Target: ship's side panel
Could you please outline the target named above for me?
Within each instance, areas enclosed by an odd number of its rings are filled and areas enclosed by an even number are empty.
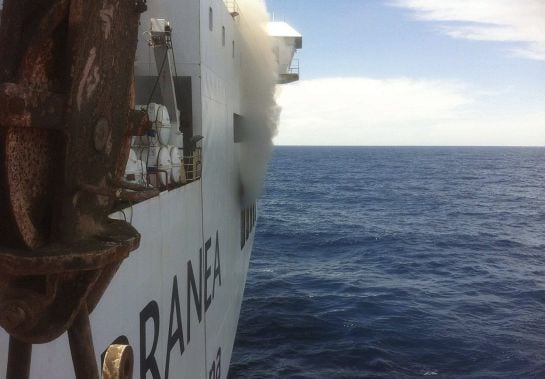
[[[245,275],[249,259],[250,245],[243,252],[240,242],[240,188],[238,156],[237,151],[239,147],[234,140],[233,120],[235,113],[240,114],[240,99],[239,72],[241,55],[237,20],[232,17],[221,0],[201,0],[201,18],[208,22],[201,24],[203,127],[204,164],[203,169],[203,228],[206,236],[217,232],[221,247],[218,255],[212,243],[212,250],[208,254],[208,265],[204,270],[210,270],[207,295],[211,304],[206,312],[206,349],[208,378],[225,378],[227,374],[237,327],[244,286]]]
[[[198,312],[202,298],[198,289],[202,288],[204,259],[203,247],[201,182],[195,182],[127,209],[115,217],[128,219],[142,234],[140,247],[125,260],[91,317],[95,351],[98,361],[106,348],[118,338],[123,338],[133,347],[135,355],[134,378],[205,378],[205,341],[204,314]],[[74,372],[67,338],[64,336],[48,344],[34,346],[32,355],[31,378],[74,378]],[[5,333],[0,331],[0,346],[5,350],[8,345],[8,339]],[[2,351],[1,357],[2,367],[6,367],[7,351]]]
[[[140,248],[124,263],[101,302],[92,316],[91,320],[96,331],[94,337],[97,351],[113,342],[112,337],[127,336],[136,354],[135,377],[150,378],[198,378],[204,376],[204,319],[198,315],[199,297],[192,294],[193,287],[198,291],[202,278],[202,218],[200,181],[173,191],[162,193],[160,197],[134,207],[132,218],[133,224],[143,234]],[[159,376],[155,375],[154,365],[158,368]],[[131,217],[131,210],[126,210],[127,217]]]

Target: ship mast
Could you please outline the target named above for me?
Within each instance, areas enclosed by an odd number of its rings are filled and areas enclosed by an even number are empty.
[[[0,30],[0,180],[0,324],[11,336],[7,378],[28,378],[33,344],[50,342],[67,331],[77,378],[99,378],[93,346],[89,317],[121,263],[139,244],[140,235],[130,224],[108,218],[117,200],[137,201],[156,195],[156,191],[132,185],[121,180],[129,152],[131,135],[142,135],[150,123],[145,113],[133,111],[133,67],[137,41],[139,15],[146,10],[145,0],[4,0]],[[132,365],[114,368],[112,361],[119,358],[131,362],[130,348],[116,346],[106,354],[105,369],[112,370],[104,377],[129,377],[130,372],[119,371]]]

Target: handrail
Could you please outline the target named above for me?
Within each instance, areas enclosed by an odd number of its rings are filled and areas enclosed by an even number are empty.
[[[196,148],[193,154],[188,155],[184,157],[183,161],[186,177],[188,183],[193,181],[200,180],[202,173],[202,148]]]
[[[184,155],[182,160],[184,169],[182,174],[181,183],[177,183],[170,180],[170,171],[159,169],[155,167],[148,167],[145,180],[145,185],[149,186],[149,188],[156,188],[160,190],[171,190],[201,179],[202,173],[202,148],[195,148],[194,152],[188,155]],[[161,175],[164,175],[166,185],[161,185]],[[156,179],[153,181],[150,179],[152,178]]]
[[[288,74],[295,74],[299,75],[300,71],[300,63],[299,59],[293,59],[288,70]]]

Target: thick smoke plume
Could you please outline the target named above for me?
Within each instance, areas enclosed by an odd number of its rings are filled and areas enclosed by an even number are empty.
[[[253,203],[261,192],[262,186],[273,145],[272,138],[276,135],[278,118],[280,110],[275,101],[275,89],[277,77],[277,63],[273,53],[272,42],[266,31],[268,19],[265,3],[261,0],[237,0],[240,7],[240,29],[243,45],[241,60],[241,88],[242,94],[241,111],[244,118],[244,139],[240,146],[239,156],[240,162],[240,176],[242,188],[242,202],[244,207]]]

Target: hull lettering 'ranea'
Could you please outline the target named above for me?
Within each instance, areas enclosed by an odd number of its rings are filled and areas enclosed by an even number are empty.
[[[257,220],[256,198],[259,194],[272,144],[279,110],[274,101],[275,85],[299,80],[298,64],[293,65],[295,51],[303,46],[301,35],[285,23],[269,23],[263,0],[38,0],[34,1],[0,0],[0,255],[0,375],[9,378],[199,378],[218,379],[227,377]]]
[[[180,292],[180,288],[177,274],[173,277],[172,286],[166,346],[166,360],[164,364],[164,371],[160,371],[156,353],[159,340],[162,317],[158,303],[154,300],[150,301],[140,313],[140,376],[144,378],[149,371],[154,378],[161,378],[160,372],[164,372],[164,378],[168,378],[170,373],[170,361],[172,350],[177,346],[179,355],[183,355],[186,345],[189,346],[191,339],[191,303],[200,323],[203,318],[203,312],[206,313],[212,304],[216,294],[216,285],[221,286],[221,264],[219,238],[219,233],[216,233],[215,244],[213,256],[213,265],[209,259],[209,253],[212,247],[212,238],[207,241],[204,249],[199,249],[199,262],[195,269],[190,259],[187,263],[187,269],[185,285],[185,291]],[[184,325],[179,294],[186,295],[186,302],[187,306],[185,316],[187,321]],[[212,370],[215,374],[211,377],[216,377],[216,371],[221,372],[219,360]],[[147,322],[152,322],[152,336],[147,335]],[[146,352],[147,340],[151,340],[151,350]],[[221,346],[218,350],[218,360],[221,356]],[[198,271],[198,278],[194,277]]]

